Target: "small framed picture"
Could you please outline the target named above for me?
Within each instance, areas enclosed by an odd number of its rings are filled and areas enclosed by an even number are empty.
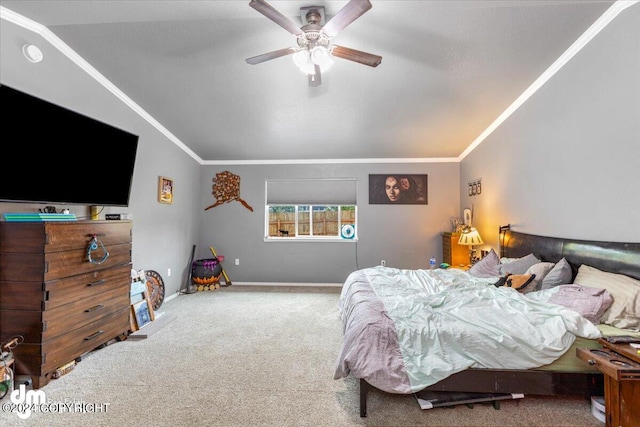
[[[171,204],[173,201],[173,180],[169,178],[160,176],[159,179],[159,186],[158,190],[159,200],[160,203]]]
[[[136,330],[140,329],[152,321],[154,317],[151,311],[149,302],[146,298],[136,303],[131,306],[135,323]]]

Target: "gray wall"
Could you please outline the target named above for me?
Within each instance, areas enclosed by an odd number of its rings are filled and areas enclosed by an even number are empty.
[[[127,211],[133,214],[133,265],[135,269],[157,270],[164,279],[167,294],[173,294],[183,286],[192,245],[197,247],[196,259],[210,257],[209,246],[214,246],[218,253],[226,256],[225,269],[233,282],[290,282],[341,283],[352,270],[377,264],[384,258],[389,266],[415,268],[426,266],[431,255],[441,258],[441,231],[450,229],[450,217],[459,213],[459,163],[400,164],[284,165],[224,167],[201,166],[92,77],[38,35],[2,20],[0,82],[139,135],[140,137],[130,205],[127,209],[108,208],[101,214]],[[263,242],[264,226],[265,179],[286,177],[358,177],[359,222],[357,243],[267,243]],[[368,173],[419,173],[429,174],[429,205],[397,206],[368,205]],[[255,209],[251,213],[239,203],[230,203],[205,211],[213,202],[211,179],[221,170],[229,170],[241,176],[241,195]],[[158,176],[174,178],[174,202],[170,205],[157,203]],[[40,64],[31,64],[22,56],[21,47],[26,41],[42,47],[45,59]],[[0,212],[36,210],[44,205],[0,204]],[[88,206],[66,206],[79,217],[89,217]],[[233,265],[234,258],[241,258],[240,266]],[[103,147],[95,147],[98,155]],[[2,156],[11,156],[5,149]]]
[[[198,233],[198,208],[199,164],[94,79],[40,37],[2,19],[0,27],[0,83],[7,85],[139,135],[139,142],[129,208],[105,208],[101,214],[126,212],[133,214],[133,269],[157,270],[164,279],[167,293],[176,293],[184,282],[191,248]],[[171,205],[157,203],[158,176],[166,176],[174,179],[175,189],[175,202]],[[22,54],[21,47],[26,42],[37,44],[43,49],[44,59],[40,64],[29,63]],[[34,211],[45,205],[15,204],[0,203],[0,212],[21,212]],[[5,145],[1,153],[2,167],[25,160],[12,158],[10,146]],[[89,217],[89,206],[69,205],[70,211],[79,217]],[[50,185],[50,181],[58,172],[53,164],[50,173],[38,177],[42,185]],[[90,179],[109,179],[109,171],[97,171]],[[109,148],[95,146],[95,153],[100,156],[100,151]],[[21,169],[32,179],[34,175],[28,168]],[[172,276],[167,275],[168,268],[172,268]],[[7,136],[3,135],[3,142],[7,143]],[[90,164],[91,159],[85,159],[86,165]],[[44,126],[42,122],[33,126]]]
[[[140,135],[131,202],[127,209],[109,209],[104,212],[133,212],[133,267],[156,270],[164,277],[168,295],[177,292],[183,284],[192,245],[197,245],[196,258],[210,258],[209,245],[228,258],[224,267],[233,282],[288,282],[341,283],[353,269],[371,266],[385,259],[390,267],[423,268],[432,254],[441,259],[441,232],[450,229],[450,216],[460,216],[461,208],[475,206],[475,221],[489,247],[497,247],[497,225],[511,223],[521,231],[566,237],[640,242],[640,228],[636,217],[640,206],[640,78],[640,36],[639,7],[632,7],[622,14],[534,96],[461,163],[232,166],[201,166],[93,79],[33,33],[3,21],[0,30],[0,82],[28,92]],[[354,177],[358,178],[358,243],[264,243],[264,189],[266,178],[291,178]],[[368,173],[425,173],[429,175],[429,204],[425,206],[368,205]],[[241,176],[241,196],[255,209],[251,212],[235,201],[204,211],[214,200],[211,193],[212,177],[224,169]],[[157,177],[166,176],[174,179],[175,199],[171,206],[157,203]],[[42,46],[46,59],[40,64],[28,64],[19,50],[26,41]],[[483,179],[482,195],[468,198],[466,182],[479,177]],[[0,212],[23,211],[43,206],[0,204]],[[87,206],[71,206],[72,212],[79,216],[89,215]],[[14,161],[4,148],[1,160]],[[240,266],[232,265],[235,258],[240,258]]]
[[[459,163],[455,163],[291,165],[204,167],[201,179],[201,209],[200,236],[197,253],[200,258],[210,257],[209,245],[226,257],[224,267],[232,282],[288,282],[343,283],[349,273],[356,269],[378,265],[383,258],[388,266],[403,268],[425,268],[432,254],[441,259],[442,242],[439,232],[451,230],[450,216],[459,216],[458,188],[459,184]],[[264,242],[265,204],[265,183],[266,179],[291,178],[328,178],[357,178],[358,223],[357,228],[358,242]],[[411,173],[428,175],[428,205],[368,205],[368,175],[370,174]],[[212,180],[216,172],[229,171],[241,177],[240,195],[254,210],[250,211],[235,200],[205,211],[204,209],[216,201],[211,194]],[[240,258],[240,266],[234,266],[234,258]]]
[[[461,163],[461,204],[463,208],[473,203],[475,210],[475,222],[489,246],[497,247],[497,227],[510,222],[518,231],[552,236],[595,240],[640,242],[640,222],[637,215],[640,210],[640,6],[635,6],[626,10],[601,32],[545,85]],[[466,182],[482,176],[482,192],[480,196],[468,197]]]

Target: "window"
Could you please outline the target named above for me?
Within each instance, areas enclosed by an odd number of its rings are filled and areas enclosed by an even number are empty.
[[[267,180],[266,185],[266,196],[265,239],[270,240],[343,240],[342,230],[344,225],[351,225],[357,230],[356,179],[299,179],[297,180]],[[355,239],[355,233],[346,233],[347,239]]]

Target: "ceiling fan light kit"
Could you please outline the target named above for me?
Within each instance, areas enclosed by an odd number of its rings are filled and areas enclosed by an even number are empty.
[[[328,49],[323,46],[316,46],[311,49],[302,49],[293,54],[293,60],[297,67],[306,74],[316,74],[315,65],[319,66],[321,72],[324,72],[328,70],[334,62]]]
[[[327,71],[334,62],[333,57],[337,57],[373,67],[375,67],[381,63],[382,57],[365,52],[331,44],[331,39],[342,30],[372,7],[369,0],[351,0],[341,9],[324,25],[325,15],[323,6],[317,6],[301,7],[300,12],[301,17],[308,22],[300,28],[292,21],[263,0],[250,0],[250,6],[288,31],[296,37],[298,47],[281,49],[246,59],[247,63],[254,65],[291,54],[295,65],[308,76],[310,86],[319,86],[321,82],[321,73]]]

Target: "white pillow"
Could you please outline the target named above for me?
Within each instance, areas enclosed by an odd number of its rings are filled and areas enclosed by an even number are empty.
[[[527,255],[510,262],[499,265],[499,271],[500,275],[506,275],[507,273],[519,275],[524,274],[528,268],[535,264],[541,261],[532,254]]]
[[[542,281],[547,275],[554,267],[556,263],[548,262],[540,262],[530,266],[524,274],[527,275],[535,274],[534,282],[527,287],[528,291],[526,292],[532,292],[541,289]]]
[[[634,279],[625,275],[606,272],[597,269],[584,264],[580,266],[574,282],[576,284],[598,288],[606,289],[613,298],[613,303],[601,318],[601,322],[618,328],[627,329],[640,330],[640,281]]]

